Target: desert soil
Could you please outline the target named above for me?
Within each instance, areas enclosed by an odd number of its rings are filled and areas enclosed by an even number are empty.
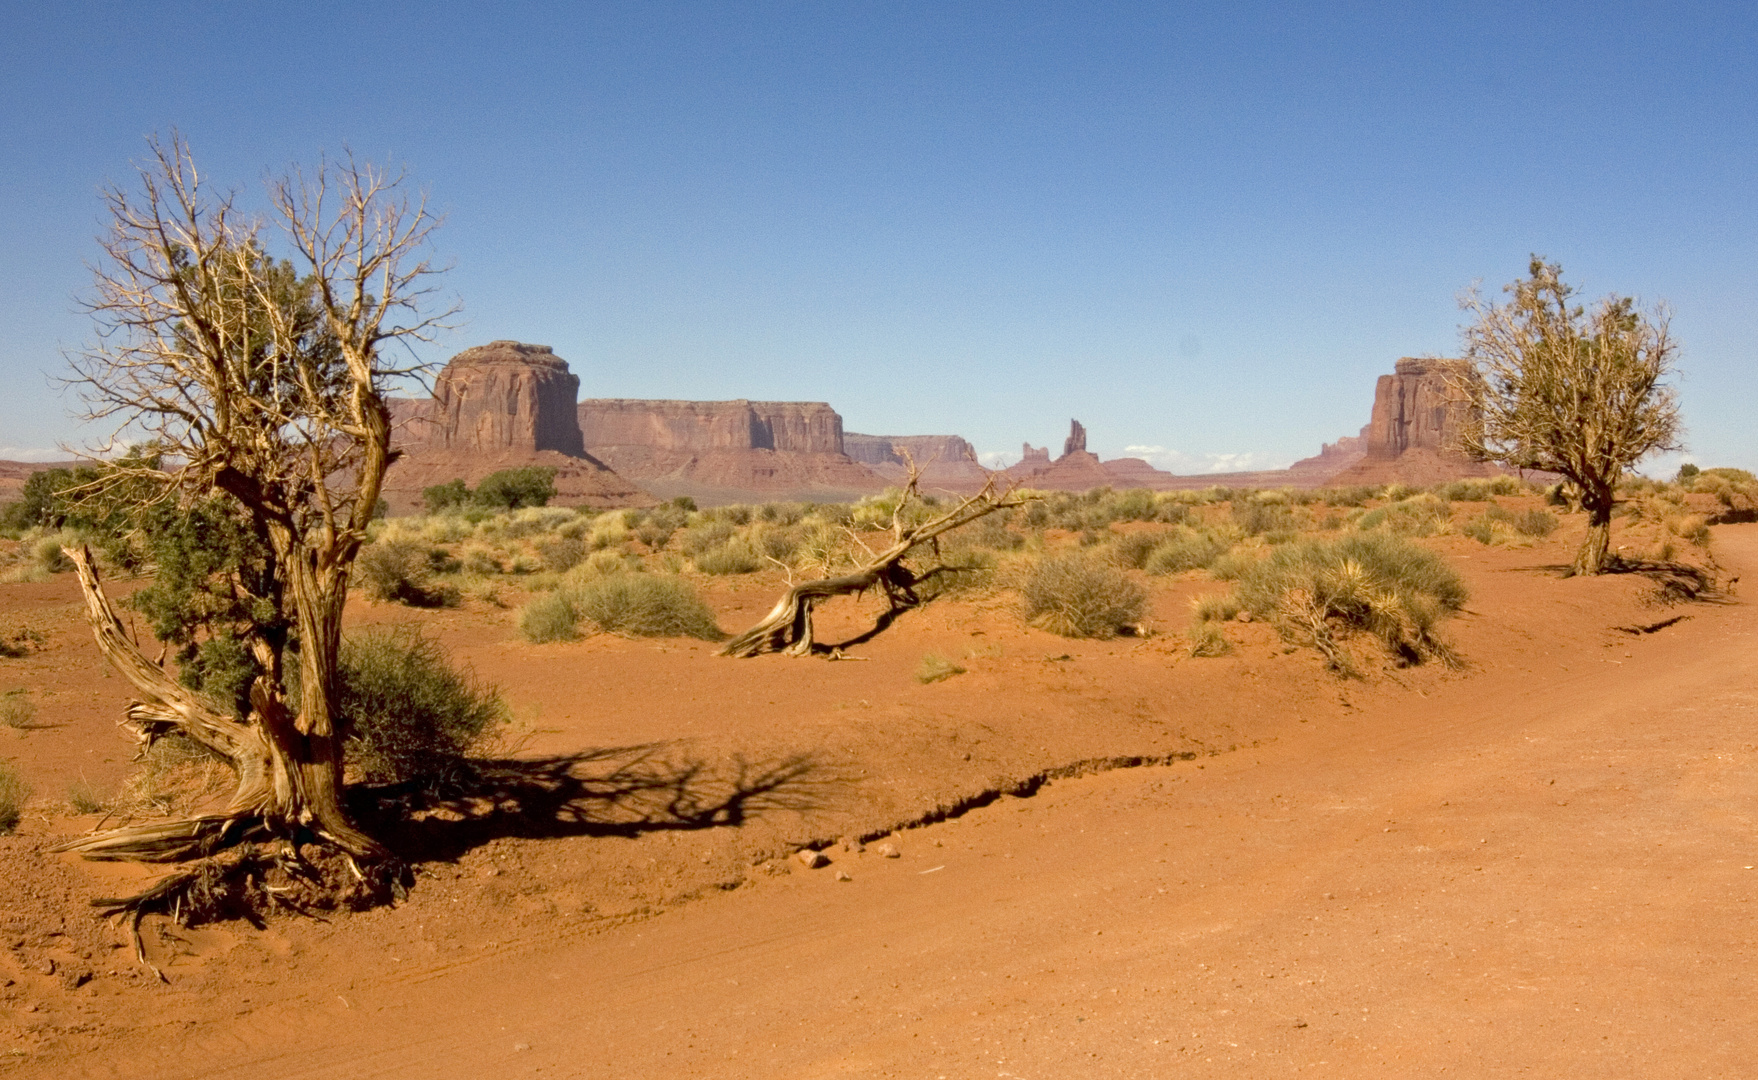
[[[400,827],[395,841],[417,861],[417,887],[394,910],[181,928],[150,919],[146,942],[168,985],[135,968],[118,932],[92,918],[83,901],[137,882],[141,873],[43,854],[53,840],[97,823],[49,806],[69,782],[115,783],[128,757],[111,726],[126,695],[81,634],[72,583],[0,587],[0,619],[30,624],[46,645],[0,669],[0,679],[32,688],[45,727],[0,739],[43,796],[16,837],[0,838],[0,1077],[671,1077],[1640,1076],[1747,1076],[1758,1047],[1757,926],[1758,614],[1740,599],[1657,608],[1647,579],[1556,580],[1575,535],[1567,529],[1536,549],[1501,551],[1441,538],[1474,590],[1468,611],[1448,628],[1470,668],[1389,670],[1344,683],[1255,623],[1233,627],[1234,656],[1193,661],[1172,636],[1071,643],[1020,626],[1001,598],[935,605],[858,650],[864,661],[716,660],[709,646],[602,639],[540,648],[517,642],[511,612],[477,607],[418,616],[475,670],[503,686],[529,737],[495,795]],[[728,628],[755,621],[778,583],[745,579],[709,595]],[[1758,526],[1720,526],[1715,543],[1731,574],[1758,566]],[[1177,630],[1188,595],[1215,585],[1187,581],[1155,592],[1161,624]],[[929,686],[910,677],[930,650],[970,670]],[[356,610],[356,624],[411,617],[382,606]],[[793,853],[820,845],[829,863],[809,870]]]

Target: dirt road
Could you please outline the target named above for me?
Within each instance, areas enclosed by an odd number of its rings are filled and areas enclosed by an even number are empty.
[[[896,839],[901,857],[833,850],[831,866],[769,880],[606,933],[557,944],[536,938],[388,973],[304,981],[270,1004],[239,1001],[237,1017],[55,1066],[59,1075],[262,1077],[945,1077],[1368,1076],[1749,1077],[1758,1058],[1758,665],[1758,609],[1738,604],[1692,610],[1693,618],[1542,679],[1463,681],[1449,693],[1295,729],[1272,744],[1194,762],[1060,782]],[[1727,530],[1724,558],[1758,568],[1758,530]]]

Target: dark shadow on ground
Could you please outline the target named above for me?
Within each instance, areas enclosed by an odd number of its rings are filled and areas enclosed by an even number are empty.
[[[1724,579],[1716,566],[1705,567],[1687,563],[1636,559],[1614,556],[1603,573],[1610,575],[1638,575],[1654,582],[1656,591],[1652,599],[1661,606],[1691,602],[1704,603],[1732,603],[1730,586],[1738,582],[1738,578]],[[1514,571],[1568,578],[1572,572],[1572,564],[1558,563],[1514,567]]]
[[[755,818],[776,813],[807,813],[828,805],[847,782],[826,773],[812,754],[753,761],[737,755],[713,763],[681,751],[673,743],[598,749],[554,757],[470,762],[468,774],[454,782],[446,797],[422,796],[405,788],[353,788],[354,810],[364,827],[408,861],[452,860],[467,851],[499,838],[634,837],[649,832],[736,828]]]

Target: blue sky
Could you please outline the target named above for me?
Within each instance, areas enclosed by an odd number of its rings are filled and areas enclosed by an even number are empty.
[[[1014,461],[1021,440],[1058,447],[1072,415],[1107,458],[1144,446],[1176,470],[1283,465],[1366,423],[1375,379],[1399,357],[1455,350],[1458,292],[1477,279],[1496,291],[1542,252],[1590,296],[1614,290],[1673,305],[1692,458],[1758,468],[1750,417],[1758,392],[1758,12],[1751,5],[1507,4],[256,4],[8,4],[0,53],[0,458],[80,440],[68,400],[48,382],[90,330],[76,303],[97,252],[100,184],[127,180],[146,133],[181,129],[208,173],[255,196],[263,171],[341,148],[407,166],[449,216],[438,239],[465,321],[428,359],[500,337],[553,345],[593,396],[830,400],[850,430],[884,434],[957,433]]]

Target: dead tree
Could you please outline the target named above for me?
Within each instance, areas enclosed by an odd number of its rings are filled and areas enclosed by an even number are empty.
[[[99,328],[95,342],[72,358],[75,384],[89,405],[86,419],[114,424],[114,440],[146,438],[155,454],[106,467],[106,481],[183,505],[219,497],[267,538],[280,620],[298,643],[292,672],[282,669],[289,633],[245,626],[242,636],[258,668],[246,717],[223,716],[169,677],[124,634],[86,553],[72,552],[99,648],[143,695],[130,709],[130,723],[144,740],[177,732],[223,755],[238,773],[238,793],[222,812],[181,821],[126,827],[80,839],[68,848],[103,858],[172,861],[203,857],[260,836],[315,838],[341,851],[357,879],[396,866],[389,850],[355,826],[343,802],[343,725],[335,710],[337,662],[350,567],[363,543],[393,454],[386,393],[394,379],[424,368],[390,361],[388,348],[428,339],[457,308],[431,311],[433,266],[422,256],[437,220],[397,176],[350,157],[269,179],[268,204],[288,260],[270,256],[271,229],[238,207],[235,193],[210,191],[180,137],[153,141],[137,192],[114,187],[104,194],[110,221],[88,306]],[[174,902],[166,882],[117,908]]]
[[[719,655],[744,658],[770,652],[799,656],[831,651],[814,642],[813,611],[817,603],[838,596],[858,595],[878,588],[889,602],[880,624],[881,629],[902,612],[922,603],[915,586],[947,568],[937,567],[919,575],[903,563],[906,557],[926,544],[937,548],[937,538],[995,512],[1023,504],[1027,499],[1014,497],[1014,488],[999,490],[993,474],[980,492],[962,500],[952,510],[915,525],[905,525],[905,513],[918,502],[919,473],[911,460],[909,477],[891,520],[892,543],[852,573],[792,585],[764,619],[728,642]]]

